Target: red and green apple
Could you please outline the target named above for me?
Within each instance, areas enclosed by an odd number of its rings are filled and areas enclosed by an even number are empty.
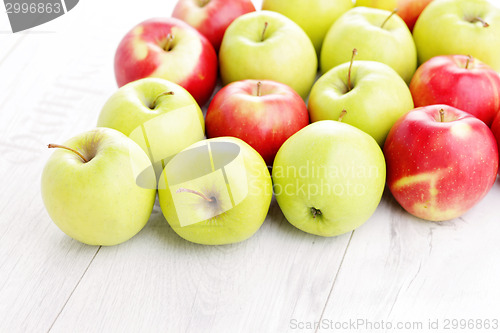
[[[275,155],[283,143],[296,132],[309,124],[309,117],[306,105],[300,96],[292,89],[286,85],[278,82],[266,80],[259,81],[253,80],[245,80],[232,83],[222,88],[214,97],[209,106],[206,117],[206,129],[208,137],[234,136],[241,139],[254,148],[264,159],[268,165],[272,165]]]
[[[432,57],[418,68],[410,83],[410,89],[416,107],[437,104],[446,104],[467,112],[475,116],[490,126],[496,116],[500,111],[500,75],[489,66],[478,59],[463,55],[447,55]]]
[[[244,14],[255,11],[255,7],[250,0],[179,0],[173,10],[172,17],[180,19],[186,22],[195,28],[209,40],[216,51],[218,51],[225,31],[232,21],[236,18]]]
[[[217,56],[210,42],[195,29],[186,23],[176,18],[153,18],[140,23],[127,33],[121,41],[116,51],[114,61],[116,81],[120,87],[128,83],[142,78],[151,77],[163,78],[178,84],[185,88],[195,98],[199,105],[204,105],[210,97],[215,87],[217,78]]]
[[[420,218],[432,221],[450,220],[461,216],[479,202],[488,192],[495,182],[498,169],[499,158],[497,144],[491,131],[485,123],[473,116],[463,111],[447,105],[432,105],[415,109],[404,116],[393,126],[387,138],[384,148],[384,152],[387,164],[387,184],[394,197],[406,211]]]

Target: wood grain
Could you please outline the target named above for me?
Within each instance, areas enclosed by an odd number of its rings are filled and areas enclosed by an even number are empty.
[[[492,208],[496,206],[500,195],[500,185],[498,181],[491,192],[475,207],[460,218],[451,221],[436,223],[428,222],[409,216],[393,199],[386,195],[375,216],[367,223],[355,231],[333,291],[333,296],[327,304],[322,319],[344,322],[350,320],[365,319],[375,322],[421,322],[427,325],[429,320],[460,319],[498,319],[500,311],[500,289],[497,282],[500,278],[500,244],[497,240],[500,236],[499,214]]]
[[[89,247],[70,239],[53,224],[44,209],[39,190],[40,173],[50,153],[44,146],[51,142],[59,143],[76,134],[94,127],[101,107],[109,95],[116,90],[112,66],[114,51],[120,39],[132,26],[149,17],[169,15],[176,1],[149,0],[138,2],[84,0],[68,14],[39,28],[38,33],[0,34],[0,185],[0,332],[135,332],[139,331],[242,332],[329,331],[316,325],[324,321],[343,322],[360,318],[373,321],[418,321],[426,324],[429,319],[462,318],[500,319],[500,241],[499,215],[496,209],[500,194],[499,181],[481,203],[460,219],[443,223],[430,223],[411,217],[386,193],[375,215],[364,225],[352,233],[332,238],[317,237],[299,231],[286,221],[274,199],[264,225],[251,239],[239,244],[212,247],[193,244],[178,237],[167,224],[157,204],[147,226],[134,239],[115,247]],[[294,323],[311,324],[311,329],[294,329]],[[261,1],[254,1],[259,9]]]

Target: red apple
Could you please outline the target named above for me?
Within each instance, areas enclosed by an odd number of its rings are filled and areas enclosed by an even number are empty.
[[[182,86],[192,95],[201,106],[209,99],[216,85],[217,73],[217,56],[210,42],[195,29],[183,21],[173,18],[155,18],[140,23],[127,33],[118,46],[115,56],[115,74],[117,82],[120,87],[132,81],[147,77],[157,77],[166,79]]]
[[[484,121],[490,127],[496,114],[500,112],[500,75],[489,66],[477,59],[462,55],[447,55],[433,57],[420,66],[415,73],[410,83],[410,90],[416,107],[437,104],[446,104],[465,111]]]
[[[495,118],[491,127],[491,129],[496,139],[498,148],[500,152],[500,112]],[[500,168],[499,170],[499,175],[500,173]]]
[[[398,10],[397,14],[404,20],[408,27],[411,32],[417,20],[421,13],[425,8],[432,0],[399,0],[397,6]]]
[[[283,143],[296,132],[309,124],[309,118],[307,108],[302,98],[291,88],[284,84],[268,80],[245,80],[234,82],[222,88],[214,97],[209,106],[206,117],[206,132],[208,137],[232,136],[242,139],[259,152],[268,165],[272,165],[275,155]]]
[[[172,14],[173,17],[178,18],[186,22],[195,28],[207,38],[211,43],[216,51],[219,50],[222,40],[225,31],[232,21],[238,17],[249,12],[255,11],[255,7],[250,0],[179,0],[176,5]]]
[[[446,105],[432,105],[413,110],[398,120],[389,133],[384,148],[387,166],[387,184],[395,198],[407,212],[424,219],[434,221],[448,220],[459,217],[481,200],[491,188],[495,181],[499,162],[498,148],[491,130],[482,121],[463,111]]]

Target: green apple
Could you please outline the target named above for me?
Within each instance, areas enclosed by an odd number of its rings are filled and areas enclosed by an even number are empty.
[[[150,216],[156,196],[155,183],[155,175],[148,157],[138,145],[126,136],[116,130],[105,128],[98,128],[73,137],[62,145],[49,145],[50,148],[57,148],[46,163],[41,179],[41,195],[48,213],[56,225],[69,236],[81,242],[91,245],[115,245],[130,239],[144,227]],[[139,179],[147,186],[143,187],[137,184]]]
[[[472,56],[491,66],[495,71],[500,71],[500,8],[485,0],[439,0],[429,4],[419,17],[413,31],[414,38],[418,53],[418,61],[422,63],[437,55],[459,54]]]
[[[319,55],[324,38],[331,25],[344,13],[353,7],[353,2],[350,0],[338,0],[334,1],[330,0],[263,0],[262,10],[269,10],[278,12],[288,17],[300,26],[307,34],[313,43],[317,54]]]
[[[412,30],[416,21],[423,10],[432,0],[356,0],[356,6],[363,6],[389,10],[391,11],[397,8],[397,13],[405,22],[410,30]]]
[[[122,87],[110,97],[102,108],[97,124],[98,126],[116,129],[133,139],[148,155],[154,166],[157,175],[159,176],[166,162],[176,154],[190,145],[204,138],[204,122],[203,115],[194,98],[182,87],[172,82],[158,78],[146,78],[129,83]]]
[[[286,218],[291,224],[308,233],[323,236],[335,236],[353,230],[367,221],[374,212],[380,202],[385,183],[386,170],[384,157],[379,146],[371,136],[352,126],[341,122],[325,120],[310,124],[289,138],[279,150],[275,159],[272,172],[274,191],[279,205]]]
[[[227,84],[236,81],[248,79],[265,80],[273,80],[286,84],[292,88],[305,99],[309,93],[315,79],[317,71],[317,58],[313,44],[304,31],[295,23],[283,15],[272,11],[259,11],[243,15],[233,21],[225,32],[219,53],[220,70],[223,84]]]
[[[383,146],[385,139],[394,123],[402,116],[414,108],[412,96],[408,87],[399,75],[390,67],[382,63],[371,61],[356,61],[351,64],[345,63],[334,68],[323,75],[313,86],[309,99],[308,108],[312,122],[323,120],[337,120],[342,116],[342,122],[352,125],[371,135],[379,145]],[[347,111],[342,114],[343,110]]]
[[[320,58],[321,70],[324,73],[336,66],[349,61],[353,48],[358,50],[357,60],[369,60],[382,62],[394,69],[408,84],[417,66],[417,54],[411,33],[403,20],[398,16],[388,11],[374,8],[362,7],[356,7],[343,14],[332,26],[325,37]]]
[[[242,241],[250,237],[259,229],[266,217],[272,197],[272,182],[266,164],[260,155],[250,146],[240,139],[229,137],[221,137],[198,142],[182,151],[168,162],[160,178],[158,186],[159,200],[163,214],[174,231],[183,238],[194,243],[213,245],[228,244]]]

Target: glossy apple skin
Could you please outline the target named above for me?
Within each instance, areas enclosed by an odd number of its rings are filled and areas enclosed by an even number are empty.
[[[432,0],[356,0],[356,6],[363,6],[376,8],[388,10],[392,11],[396,8],[398,9],[397,14],[404,20],[408,27],[410,31],[412,31],[416,21],[421,13],[425,8]]]
[[[174,202],[177,197],[190,207],[190,214],[202,213],[212,209],[204,200],[194,194],[172,192],[169,189],[169,178],[166,174],[167,166],[162,174],[159,182],[158,199],[165,218],[175,232],[181,237],[193,243],[209,245],[220,245],[241,242],[251,237],[260,228],[267,216],[273,194],[271,177],[262,157],[252,148],[242,140],[232,137],[223,137],[204,140],[196,143],[185,149],[187,150],[203,146],[209,143],[230,143],[237,144],[240,148],[240,156],[242,164],[239,164],[239,168],[231,170],[226,169],[226,181],[219,182],[215,181],[199,181],[195,179],[184,183],[185,187],[198,191],[214,198],[218,208],[230,206],[229,198],[224,199],[223,190],[229,186],[234,195],[242,191],[247,191],[243,200],[231,208],[211,218],[192,224],[182,226]],[[196,169],[195,165],[187,169]],[[197,163],[198,168],[203,166]],[[242,177],[246,177],[246,182]]]
[[[323,44],[320,58],[321,72],[325,73],[332,68],[351,60],[353,48],[357,48],[358,53],[355,60],[364,60],[379,61],[393,68],[403,79],[408,85],[417,67],[417,55],[415,45],[411,34],[403,20],[395,14],[382,26],[383,22],[392,14],[388,11],[374,8],[362,7],[355,7],[344,14],[332,25],[325,38]]]
[[[224,36],[219,54],[219,59],[221,78],[224,85],[237,81],[249,79],[262,80],[272,80],[286,84],[295,90],[302,98],[306,99],[314,82],[317,72],[317,56],[313,44],[305,32],[294,22],[280,13],[263,10],[246,14],[239,17],[228,27]],[[265,31],[264,40],[262,40],[262,34],[267,21],[268,26]]]
[[[210,97],[215,87],[217,76],[217,56],[210,42],[195,29],[183,21],[173,18],[155,18],[140,23],[127,33],[121,41],[116,51],[114,61],[116,81],[120,87],[132,81],[147,77],[157,77],[166,79],[182,86],[195,98],[199,105],[203,105]],[[170,33],[173,37],[172,47],[169,52],[163,48]]]
[[[108,98],[101,111],[96,126],[116,129],[129,137],[141,146],[151,159],[157,175],[160,175],[167,160],[193,143],[205,139],[203,113],[194,99],[184,88],[172,82],[158,78],[144,78],[124,85]],[[166,92],[170,91],[171,95],[161,95]],[[156,105],[152,107],[156,99]]]
[[[370,135],[348,124],[330,120],[325,120],[310,124],[289,138],[280,149],[273,164],[272,175],[275,195],[280,208],[288,221],[297,228],[309,233],[326,237],[336,236],[354,230],[368,220],[379,205],[385,185],[386,169],[384,158],[381,148]],[[312,208],[322,211],[320,216],[312,215]]]
[[[353,2],[350,0],[338,0],[334,1],[328,0],[264,0],[262,4],[262,9],[279,12],[292,20],[300,26],[307,34],[313,43],[318,56],[320,55],[321,47],[325,36],[332,24],[344,13],[353,7]]]
[[[493,122],[492,126],[491,127],[492,133],[493,133],[496,140],[499,151],[500,151],[500,114],[498,114]],[[498,172],[500,175],[500,168]]]
[[[490,67],[477,59],[472,58],[467,65],[468,57],[463,55],[451,55],[447,56],[438,56],[430,59],[419,67],[411,80],[410,89],[416,107],[437,104],[446,104],[467,112],[475,116],[490,126],[500,109],[500,75]]]
[[[272,165],[275,155],[283,143],[296,132],[309,124],[309,117],[307,108],[301,97],[292,89],[286,85],[273,81],[265,80],[261,81],[253,80],[244,80],[231,83],[220,90],[214,97],[208,108],[206,119],[206,129],[208,137],[232,136],[243,140],[255,149],[264,159],[268,165]],[[258,95],[257,89],[258,82],[261,82],[260,95]]]
[[[218,51],[225,31],[232,21],[238,17],[244,14],[255,11],[253,3],[249,0],[210,0],[205,5],[201,5],[202,0],[179,0],[176,5],[171,16],[182,20],[189,24],[195,28],[208,39],[216,51]]]
[[[418,54],[419,65],[435,56],[455,54],[470,55],[481,60],[497,71],[500,71],[500,8],[494,5],[499,1],[477,0],[441,0],[431,2],[422,13],[418,19],[413,30],[413,34]],[[471,22],[473,17],[479,16],[483,20],[488,23],[489,27],[484,27],[482,23],[478,21]]]
[[[41,178],[41,195],[48,213],[56,225],[69,236],[85,244],[109,246],[122,243],[134,236],[145,226],[151,214],[156,196],[156,188],[143,188],[136,183],[138,173],[144,171],[145,180],[154,185],[156,180],[148,157],[137,144],[123,134],[113,129],[97,128],[77,135],[63,144],[80,152],[89,162],[84,161],[72,151],[60,148],[54,149],[43,170]]]
[[[392,127],[385,144],[384,153],[387,164],[387,184],[394,197],[406,211],[420,218],[432,221],[441,221],[453,219],[462,215],[476,204],[488,193],[495,181],[498,168],[498,148],[491,130],[481,121],[468,113],[446,105],[433,105],[415,109],[404,116]],[[445,122],[440,121],[440,109],[445,110]]]
[[[347,112],[342,118],[342,122],[355,126],[373,137],[382,148],[386,137],[392,126],[400,117],[414,108],[412,97],[407,85],[399,75],[390,67],[380,62],[360,60],[362,61],[354,61],[351,70],[351,90],[347,91],[347,81],[350,63],[344,63],[332,69],[323,75],[313,86],[308,103],[308,108],[312,122],[324,120],[338,120],[343,110]]]

